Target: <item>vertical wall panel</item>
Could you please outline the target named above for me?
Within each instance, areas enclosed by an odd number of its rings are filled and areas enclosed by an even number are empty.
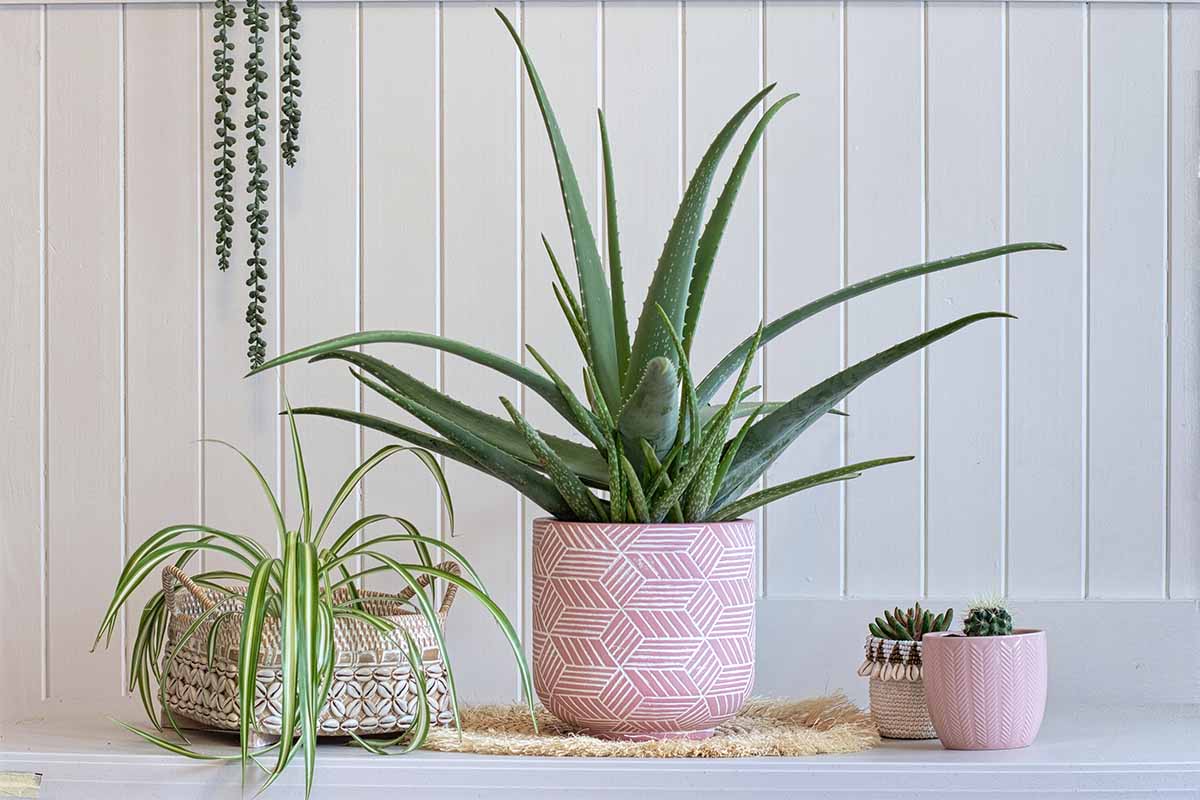
[[[124,558],[155,531],[167,525],[199,521],[198,434],[200,378],[197,361],[200,242],[198,167],[198,7],[191,5],[161,7],[131,6],[126,9],[125,57],[126,113],[125,139],[126,193],[126,348],[127,546]],[[153,575],[135,598],[126,622],[136,630],[138,608],[161,585]],[[168,386],[170,401],[163,398]]]
[[[247,173],[244,156],[244,48],[236,59],[233,84],[237,89],[232,111],[238,125],[234,204],[233,250],[227,273],[218,270],[214,244],[212,155],[215,132],[211,121],[215,108],[212,81],[212,7],[203,6],[203,53],[202,166],[204,171],[203,220],[203,333],[201,343],[204,359],[203,427],[205,436],[223,439],[241,448],[257,465],[269,483],[278,489],[280,448],[278,411],[280,407],[278,371],[247,379],[247,328],[244,318],[247,305],[246,260],[249,254],[245,218]],[[220,445],[207,445],[204,451],[204,514],[207,525],[247,534],[273,553],[276,547],[275,521],[260,487],[236,454]],[[271,203],[266,251],[268,259],[267,306],[268,327],[264,334],[269,355],[278,352],[280,311],[278,295],[282,277],[275,246],[280,214],[277,203]],[[266,133],[268,154],[277,151],[277,125],[271,124]],[[214,554],[206,558],[206,566],[233,567],[234,561]],[[266,105],[275,121],[275,87],[273,81],[265,87],[269,95]],[[274,159],[269,159],[266,177],[272,187],[278,188]],[[271,75],[277,74],[274,49],[267,47],[266,58]],[[271,29],[277,31],[278,9],[272,6]],[[233,36],[242,36],[241,11],[238,26]]]
[[[613,154],[618,206],[621,222],[620,240],[631,338],[641,312],[643,301],[680,199],[682,175],[680,163],[681,109],[680,62],[680,11],[678,3],[653,0],[646,2],[607,2],[604,8],[604,105]]]
[[[359,283],[358,219],[358,9],[351,4],[316,4],[304,10],[302,47],[303,111],[299,157],[293,169],[283,165],[279,183],[283,205],[279,230],[282,236],[283,269],[277,270],[283,298],[281,352],[354,331],[358,325]],[[306,472],[315,515],[322,515],[329,500],[356,464],[359,430],[341,421],[307,416],[297,422],[305,450]],[[285,370],[284,387],[292,406],[312,405],[355,408],[358,383],[348,376],[343,361],[314,365],[300,363]],[[290,521],[300,516],[290,444],[283,454],[285,513]],[[336,518],[334,534],[354,520],[356,498],[350,498]]]
[[[1091,8],[1090,49],[1091,74],[1089,251],[1088,452],[1088,594],[1096,596],[1160,596],[1164,587],[1164,454],[1165,142],[1165,7],[1100,5]]]
[[[524,199],[522,247],[523,269],[523,337],[584,397],[581,374],[583,359],[551,289],[554,273],[540,237],[546,235],[572,288],[578,293],[578,280],[555,165],[536,100],[526,80],[523,85],[523,139]],[[599,133],[596,111],[598,103],[598,13],[592,4],[545,2],[525,5],[523,37],[534,57],[568,147],[599,247],[604,254],[604,222],[597,194],[603,185],[598,180]],[[533,392],[523,389],[525,415],[536,426],[551,433],[583,441],[571,426]],[[546,513],[529,500],[524,502],[522,583],[531,580],[531,520]],[[524,607],[522,617],[527,645],[531,640],[531,611]],[[521,353],[525,362],[539,372],[540,368],[528,353]],[[522,591],[522,605],[532,602],[528,592]]]
[[[1195,597],[1200,595],[1200,483],[1195,479],[1200,470],[1200,279],[1200,110],[1200,7],[1177,4],[1171,7],[1170,54],[1170,133],[1171,139],[1170,164],[1170,322],[1169,495],[1169,596],[1174,597]]]
[[[362,8],[362,311],[364,328],[436,331],[439,323],[439,198],[438,125],[438,12],[435,4],[364,4]],[[365,505],[368,512],[401,515],[416,524],[423,534],[432,537],[438,532],[436,487],[419,461],[399,454],[375,469],[365,482]],[[433,386],[438,381],[437,352],[417,347],[376,345],[365,349]],[[417,426],[421,425],[391,403],[368,390],[364,395],[364,409],[371,414]],[[365,434],[365,455],[398,440],[369,430]],[[396,576],[380,577],[371,586],[398,588],[403,580]]]
[[[1008,205],[1010,241],[1052,241],[1066,245],[1067,253],[1026,253],[1009,257],[1009,310],[1020,319],[1008,323],[1008,592],[1017,597],[1079,597],[1082,585],[1081,548],[1083,525],[1083,388],[1084,296],[1086,281],[1085,211],[1086,161],[1086,82],[1085,77],[1086,9],[1078,4],[1016,3],[1009,9],[1008,92]]]
[[[91,646],[97,620],[80,610],[105,608],[121,564],[122,525],[121,224],[121,10],[114,5],[85,8],[50,7],[46,19],[47,294],[48,440],[48,622],[49,694],[56,699],[112,696],[119,693],[121,675],[120,636],[110,650],[88,657],[88,669],[78,669],[78,661]]]
[[[847,8],[847,268],[851,283],[897,267],[922,260],[923,119],[922,6],[913,2],[882,5],[850,4]],[[847,486],[847,588],[851,593],[908,594],[921,590],[922,468],[919,460],[868,473]],[[921,360],[915,355],[879,374],[849,397],[847,457],[850,462],[878,457],[909,454],[921,457]],[[848,362],[854,363],[917,333],[921,328],[922,285],[915,280],[873,292],[851,304],[848,310]]]
[[[489,5],[449,4],[443,7],[445,292],[454,302],[446,306],[445,331],[449,337],[474,343],[511,358],[518,358],[518,229],[520,214],[516,162],[519,142],[517,50]],[[517,584],[519,502],[511,487],[474,470],[451,463],[446,471],[459,502],[455,545],[467,552],[494,598],[510,618],[515,619],[522,587]],[[451,396],[493,413],[502,412],[497,395],[516,396],[515,382],[480,367],[448,356],[445,360],[445,387]],[[463,699],[510,696],[516,686],[516,671],[508,657],[500,657],[478,665],[478,671],[458,673]],[[452,637],[477,653],[505,647],[493,622],[477,604],[466,604],[454,614]],[[501,9],[514,20],[518,8],[508,2]]]
[[[766,82],[779,81],[779,94],[797,91],[801,95],[775,117],[765,139],[765,316],[769,321],[840,287],[842,280],[842,9],[838,2],[770,2],[766,7]],[[765,591],[838,596],[841,577],[842,486],[829,484],[794,495],[765,508]],[[843,310],[834,308],[821,314],[767,346],[764,364],[767,399],[783,402],[838,371],[841,365]],[[769,483],[780,483],[842,464],[842,418],[827,415],[804,434],[802,440],[783,454],[768,473]]]
[[[685,7],[685,172],[689,179],[718,131],[745,102],[761,88],[761,9],[757,3],[719,4],[698,3]],[[690,359],[699,379],[740,340],[753,332],[762,313],[761,255],[760,249],[761,189],[758,155],[744,178],[709,279]],[[760,114],[756,110],[743,124],[743,128],[726,154],[714,181],[709,208],[718,196],[747,136]],[[757,358],[747,385],[761,385],[762,362]],[[760,523],[762,514],[756,510],[747,516]],[[721,392],[713,400],[724,401],[727,395]],[[732,379],[725,390],[732,391]]]
[[[938,596],[1001,591],[1004,390],[1001,359],[1005,321],[985,321],[958,332],[929,350],[927,384],[927,592]],[[941,258],[1002,243],[1004,216],[1004,7],[995,3],[933,3],[928,6],[928,80],[927,141],[928,259]],[[976,311],[1004,310],[1003,261],[996,260],[928,276],[927,327],[934,328]]]
[[[11,457],[0,483],[0,602],[7,611],[0,618],[0,641],[6,642],[0,661],[0,720],[16,718],[41,697],[43,616],[41,553],[42,534],[41,505],[41,410],[42,396],[40,292],[42,250],[40,141],[42,132],[41,83],[42,55],[42,10],[30,7],[0,8],[0,96],[5,97],[6,111],[0,118],[0,137],[6,144],[0,152],[0,285],[5,287],[0,304],[0,341],[5,342],[0,367],[0,450]]]

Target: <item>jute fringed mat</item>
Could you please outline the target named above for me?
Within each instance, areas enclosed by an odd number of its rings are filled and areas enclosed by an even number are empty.
[[[712,737],[701,741],[671,740],[644,742],[609,741],[583,735],[539,708],[537,734],[524,705],[462,707],[462,737],[452,728],[432,730],[424,748],[439,751],[503,755],[672,758],[687,757],[717,758],[763,756],[798,756],[861,752],[879,744],[879,735],[869,716],[838,693],[827,697],[804,700],[751,699],[739,715],[717,729]]]

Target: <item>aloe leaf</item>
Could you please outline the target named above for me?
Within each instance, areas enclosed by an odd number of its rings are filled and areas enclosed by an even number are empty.
[[[783,402],[739,401],[733,409],[732,419],[739,419],[744,418],[752,414],[772,412],[782,406]],[[709,404],[701,407],[700,416],[702,428],[707,428],[711,422],[724,408],[726,404]]]
[[[618,523],[626,522],[627,508],[629,500],[629,492],[622,471],[623,452],[619,438],[614,434],[608,450],[610,498],[610,521]]]
[[[696,395],[688,358],[679,334],[663,308],[659,306],[657,310],[668,333],[678,359],[679,370],[683,383],[683,399],[676,436],[676,443],[687,443],[688,455],[700,444],[701,434],[699,411],[700,406]]]
[[[597,500],[560,457],[506,398],[500,397],[500,401],[517,426],[525,436],[531,449],[540,461],[552,481],[558,493],[570,507],[575,519],[586,521],[604,521],[604,516]]]
[[[562,292],[557,284],[552,284],[552,290],[586,364],[592,364],[591,350],[583,324],[569,306],[569,301],[565,299]]]
[[[729,468],[748,432],[759,416],[762,410],[762,405],[746,418],[735,437],[726,445],[712,482],[714,492],[718,490],[723,483]]]
[[[433,334],[396,330],[383,330],[356,333],[330,339],[289,352],[267,361],[263,365],[248,373],[247,377],[281,365],[367,344],[384,343],[412,344],[452,354],[496,371],[523,384],[542,397],[565,417],[568,411],[562,402],[553,383],[518,362],[466,343]]]
[[[594,414],[584,406],[566,382],[540,354],[532,345],[527,345],[527,349],[533,357],[547,374],[554,382],[568,407],[572,416],[571,422],[599,449],[604,450],[607,446],[605,435],[600,429],[598,422]]]
[[[781,98],[769,107],[752,130],[746,141],[716,202],[698,243],[683,329],[683,340],[685,351],[690,354],[705,293],[717,252],[734,204],[745,176],[750,167],[756,150],[770,122],[782,107],[800,95],[794,93]]]
[[[558,494],[553,483],[523,462],[491,444],[479,436],[405,396],[393,391],[359,372],[351,370],[356,377],[366,385],[404,409],[467,453],[475,462],[474,466],[509,484],[555,517],[569,516],[569,508]]]
[[[520,52],[529,82],[541,113],[554,157],[576,262],[583,312],[583,321],[588,337],[589,347],[600,387],[610,407],[618,407],[621,395],[621,381],[617,371],[617,358],[613,324],[613,309],[596,242],[575,172],[555,116],[531,57],[516,30],[506,16],[497,9],[497,13],[510,33]]]
[[[752,347],[744,362],[728,402],[713,421],[707,434],[715,439],[716,445],[710,448],[703,457],[703,463],[695,479],[686,491],[684,506],[685,519],[696,520],[702,518],[716,491],[715,479],[724,450],[723,443],[727,437],[737,403],[737,399],[741,396],[751,370],[757,347]],[[761,336],[762,328],[761,324],[756,335]]]
[[[913,460],[911,456],[904,456],[871,460],[857,463],[815,474],[765,489],[722,507],[711,514],[709,518],[715,521],[725,521],[735,519],[757,508],[783,498],[800,491],[820,485],[859,477],[866,470],[890,464]]]
[[[627,483],[629,494],[629,501],[637,518],[635,521],[642,523],[650,523],[649,510],[646,496],[639,477],[634,467],[627,457],[622,454],[621,463],[623,474]]]
[[[569,307],[574,320],[578,323],[582,323],[584,316],[577,297],[574,293],[562,270],[559,262],[546,236],[542,234],[541,239],[558,281],[558,285]]]
[[[319,357],[346,361],[367,371],[396,393],[413,401],[468,431],[489,444],[517,458],[528,461],[533,457],[526,441],[517,427],[508,421],[474,408],[454,399],[406,373],[372,356],[352,351],[341,351]],[[601,483],[607,482],[607,466],[605,460],[593,448],[539,431],[540,435],[554,446],[573,471]]]
[[[795,397],[751,427],[727,475],[716,502],[720,506],[744,492],[789,445],[817,419],[865,381],[888,366],[973,323],[992,318],[1013,318],[1004,312],[982,312],[967,316],[917,335],[861,361],[828,378]]]
[[[735,114],[717,135],[701,159],[688,185],[671,227],[644,303],[634,337],[625,385],[630,387],[652,359],[663,355],[675,363],[677,359],[668,331],[655,308],[661,305],[676,332],[683,329],[704,206],[720,160],[743,122],[773,88],[773,83],[759,92]]]
[[[661,457],[669,450],[677,435],[679,400],[678,386],[679,382],[678,372],[674,363],[665,357],[657,357],[648,362],[618,415],[617,426],[627,441],[644,440],[649,443],[654,452]]]
[[[793,310],[783,315],[765,326],[759,345],[763,346],[794,326],[822,311],[869,292],[901,281],[964,265],[1018,252],[1037,250],[1063,251],[1067,249],[1058,243],[1024,242],[996,247],[906,267],[885,273],[845,287]],[[700,383],[697,391],[702,403],[707,403],[720,387],[737,369],[742,362],[753,338],[751,334],[723,358]]]
[[[599,127],[601,138],[604,170],[607,243],[615,338],[619,376],[624,382],[630,354],[630,338],[625,301],[623,274],[620,251],[614,174],[608,131],[603,110],[598,110]]]
[[[695,454],[687,461],[674,480],[673,484],[666,488],[662,495],[655,499],[651,508],[651,522],[661,521],[672,507],[678,503],[684,492],[704,467],[709,450],[714,448],[718,450],[722,447],[723,441],[719,431],[714,428],[695,449]]]

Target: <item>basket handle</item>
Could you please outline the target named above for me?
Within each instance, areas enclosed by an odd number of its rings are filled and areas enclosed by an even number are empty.
[[[444,593],[442,603],[437,613],[443,615],[447,614],[453,602],[458,589],[456,584],[447,582],[447,586]],[[452,574],[457,577],[461,575],[461,567],[456,561],[448,560],[435,565],[436,568]],[[409,587],[398,593],[397,598],[402,602],[409,600],[414,596],[415,592],[413,588]],[[433,579],[429,574],[423,573],[416,579],[418,585],[423,588],[428,586]]]
[[[174,583],[177,582],[185,588],[199,603],[204,611],[210,611],[216,604],[205,590],[200,587],[181,569],[174,565],[168,565],[163,568],[162,576],[164,595],[168,616],[171,612]]]

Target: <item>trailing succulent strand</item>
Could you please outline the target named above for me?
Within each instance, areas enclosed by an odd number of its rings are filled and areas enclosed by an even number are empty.
[[[214,19],[214,68],[213,77],[216,107],[214,115],[216,155],[213,160],[215,185],[214,220],[216,224],[216,251],[219,269],[223,271],[228,269],[232,250],[232,234],[234,226],[234,206],[233,191],[235,171],[235,122],[231,112],[236,89],[231,83],[235,69],[234,46],[228,35],[236,23],[237,12],[230,0],[216,0]]]
[[[949,608],[944,612],[934,615],[928,610],[923,610],[917,602],[914,606],[905,611],[897,607],[891,611],[885,610],[882,617],[877,617],[868,626],[871,635],[881,639],[905,641],[920,641],[925,633],[947,631],[953,619],[953,609]]]
[[[280,124],[281,154],[288,167],[295,167],[296,156],[300,149],[299,142],[301,115],[299,99],[302,94],[299,62],[301,58],[299,47],[301,14],[294,0],[287,0],[280,6],[282,43],[282,65],[280,73],[281,113]]]
[[[506,482],[556,518],[576,521],[657,523],[731,520],[803,489],[859,477],[866,470],[909,460],[911,456],[883,457],[833,468],[758,491],[751,491],[767,469],[809,426],[831,413],[853,389],[892,364],[972,324],[1011,316],[999,311],[974,313],[921,333],[851,365],[782,403],[753,399],[759,387],[749,385],[758,349],[817,313],[874,290],[906,280],[1023,251],[1065,249],[1056,244],[1035,242],[1009,244],[897,269],[842,288],[757,327],[703,376],[690,355],[702,319],[701,307],[724,232],[740,188],[770,122],[797,95],[787,95],[762,109],[773,84],[754,94],[724,125],[701,157],[674,217],[635,328],[629,329],[620,251],[613,161],[605,116],[598,115],[604,180],[604,222],[607,232],[607,270],[562,132],[530,54],[508,18],[497,12],[519,50],[555,161],[575,269],[574,287],[547,239],[543,238],[553,275],[552,290],[579,351],[583,392],[571,387],[533,347],[527,348],[540,370],[463,342],[417,331],[387,330],[349,334],[289,352],[263,364],[253,373],[302,359],[345,361],[356,378],[431,429],[429,433],[386,418],[335,408],[315,407],[296,410],[356,423],[426,448]],[[469,406],[385,362],[361,352],[360,345],[389,342],[416,345],[456,355],[516,380],[549,404],[586,442],[557,437],[536,429],[509,399],[500,399],[507,418]],[[752,126],[706,218],[709,196],[724,157],[745,126]],[[733,379],[725,400],[716,394]]]
[[[263,103],[269,97],[263,86],[268,77],[263,56],[265,36],[269,31],[269,16],[258,0],[248,0],[244,9],[243,21],[248,31],[251,50],[245,63],[246,97],[245,137],[247,141],[248,191],[247,214],[251,251],[246,263],[249,273],[246,282],[249,298],[245,319],[250,328],[247,354],[252,366],[262,365],[267,346],[261,334],[266,325],[265,304],[266,259],[263,253],[268,232],[268,192],[267,167],[262,151],[266,144],[265,136],[269,115]]]
[[[973,602],[968,608],[968,612],[963,624],[964,633],[968,636],[1002,636],[1011,635],[1013,631],[1011,615],[1001,600],[990,598]]]

